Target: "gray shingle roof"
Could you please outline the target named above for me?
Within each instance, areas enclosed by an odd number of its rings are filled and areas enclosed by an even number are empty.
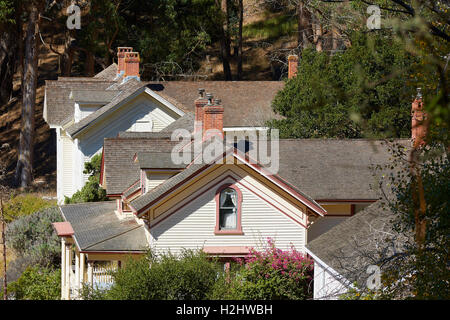
[[[175,164],[172,160],[172,152],[137,152],[137,163],[141,169],[183,169],[188,165],[183,163],[179,164]]]
[[[378,140],[350,139],[343,140],[337,139],[281,139],[279,144],[280,164],[278,175],[289,183],[317,200],[331,199],[335,200],[362,199],[379,199],[378,189],[370,166],[389,163],[391,156],[384,141]],[[395,141],[406,146],[410,146],[410,140],[405,139]]]
[[[72,125],[66,130],[69,135],[73,136],[79,132],[94,121],[100,117],[110,113],[117,109],[121,102],[137,93],[138,95],[139,89],[143,89],[144,84],[134,79],[131,79],[122,86],[119,94],[115,95],[113,99],[110,102],[84,118],[80,121]]]
[[[119,91],[113,90],[72,90],[71,97],[74,102],[97,103],[106,104],[110,102],[113,98],[119,94]]]
[[[59,206],[65,220],[71,223],[74,233],[74,237],[80,250],[85,251],[145,251],[147,247],[147,240],[145,234],[144,227],[138,224],[134,218],[120,220],[115,213],[116,205],[115,201],[107,202],[94,202]]]
[[[94,76],[94,78],[108,80],[112,81],[116,79],[117,73],[117,65],[116,63],[112,63],[111,65],[99,73]]]
[[[178,129],[184,129],[190,131],[188,132],[193,132],[194,128],[194,114],[190,113],[187,113],[181,117],[164,128],[161,132],[172,132]]]
[[[327,139],[283,139],[279,141],[280,167],[276,175],[294,189],[311,201],[318,200],[351,200],[355,199],[378,200],[379,196],[372,166],[389,163],[390,155],[384,142],[379,140],[349,140]],[[192,175],[205,165],[191,165],[187,169],[166,181],[154,189],[132,201],[131,206],[139,212],[153,201]],[[409,145],[409,140],[396,140],[406,146]]]
[[[139,164],[133,161],[135,154],[139,152],[170,152],[179,142],[170,140],[170,137],[162,138],[157,134],[147,133],[145,138],[132,137],[128,138],[124,137],[120,138],[105,138],[103,147],[104,159],[105,188],[108,194],[121,194],[136,181],[140,178],[140,173]],[[156,138],[148,138],[154,136]]]
[[[347,219],[312,241],[305,246],[313,254],[338,273],[345,279],[351,283],[357,282],[359,287],[365,288],[368,276],[367,269],[369,265],[378,265],[382,270],[386,266],[383,262],[386,258],[391,256],[395,253],[401,252],[407,241],[406,237],[393,231],[393,223],[394,215],[388,208],[383,206],[381,200],[369,206],[355,215]]]
[[[59,78],[57,81],[53,80],[47,80],[45,89],[47,109],[44,116],[50,125],[62,125],[62,122],[68,119],[72,119],[74,115],[74,101],[70,97],[70,92],[74,90],[81,90],[85,89],[94,90],[106,90],[113,82],[100,79],[86,78]]]

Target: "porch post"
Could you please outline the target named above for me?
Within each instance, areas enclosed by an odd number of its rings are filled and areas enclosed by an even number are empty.
[[[80,258],[79,256],[80,254],[77,250],[75,253],[75,275],[76,285],[76,289],[80,289],[80,285],[79,287],[80,281]]]
[[[65,255],[66,260],[65,269],[65,299],[70,300],[70,284],[71,286],[70,279],[72,271],[71,269],[72,259],[72,248],[71,244],[66,244],[66,251]]]
[[[65,298],[65,278],[66,274],[65,272],[66,260],[65,251],[66,253],[65,246],[65,241],[64,237],[61,237],[61,300],[64,300]]]
[[[79,284],[79,288],[82,289],[83,285],[83,284],[85,281],[84,275],[85,267],[85,255],[84,253],[80,253],[80,268],[79,273],[80,271]]]
[[[93,261],[88,261],[88,282],[89,286],[93,287]]]

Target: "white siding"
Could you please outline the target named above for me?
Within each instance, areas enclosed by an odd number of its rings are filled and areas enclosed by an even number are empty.
[[[145,192],[147,192],[154,188],[162,183],[167,180],[175,174],[176,173],[154,173],[148,172],[146,173]]]
[[[64,196],[68,196],[68,197],[72,196],[74,191],[72,187],[73,185],[73,158],[74,150],[73,140],[62,132],[61,136],[62,154],[62,167],[60,171],[62,174],[61,189],[62,193],[61,198],[58,194],[59,201],[64,200]]]
[[[314,291],[313,298],[316,300],[335,300],[339,299],[339,296],[347,291],[348,287],[338,280],[333,272],[321,264],[315,261],[314,266]]]
[[[215,235],[214,231],[216,223],[216,212],[215,191],[226,182],[232,183],[235,181],[231,179],[210,187],[200,196],[165,219],[155,226],[150,228],[152,239],[152,245],[156,250],[178,252],[183,248],[196,249],[205,246],[250,246],[259,248],[266,243],[267,237],[273,238],[277,247],[287,249],[293,244],[297,250],[304,251],[305,239],[305,228],[294,221],[253,193],[241,185],[237,184],[242,193],[242,230],[245,235]],[[239,182],[245,184],[244,179]]]
[[[96,154],[100,152],[103,146],[104,138],[111,137],[117,137],[119,132],[128,131],[132,131],[135,121],[144,117],[150,118],[152,122],[152,131],[160,131],[171,123],[176,120],[175,117],[165,112],[160,105],[155,102],[152,98],[148,97],[146,93],[143,94],[97,125],[85,134],[79,137],[80,141],[80,149],[84,156],[84,162],[79,164],[82,166],[81,173],[84,168],[84,163],[89,161]],[[87,180],[89,175],[83,175],[83,185]]]

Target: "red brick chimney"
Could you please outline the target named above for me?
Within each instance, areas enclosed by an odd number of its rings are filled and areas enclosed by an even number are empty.
[[[137,78],[138,80],[140,79],[139,70],[140,57],[138,52],[127,52],[125,53],[124,62],[124,80],[131,77]]]
[[[296,55],[289,55],[288,58],[288,79],[291,79],[297,75],[298,63],[298,56]]]
[[[123,74],[125,70],[125,53],[134,51],[132,47],[118,47],[117,55],[118,59],[118,63],[117,74]]]
[[[221,102],[218,98],[213,100],[212,94],[207,94],[206,96],[208,100],[207,104],[203,108],[203,124],[202,128],[203,132],[203,141],[213,136],[219,135],[223,139],[224,136],[223,131],[223,119],[224,109],[221,105],[220,106]]]
[[[412,134],[411,136],[414,148],[418,148],[424,146],[426,143],[426,139],[428,131],[428,126],[429,122],[427,114],[424,110],[421,90],[419,87],[417,90],[417,95],[415,99],[412,104],[412,113],[411,111],[412,119]]]
[[[194,130],[194,134],[195,134],[201,131],[203,127],[203,118],[204,114],[203,112],[203,108],[208,102],[208,101],[204,95],[205,93],[205,89],[201,88],[198,89],[199,95],[199,96],[195,101],[195,111]]]

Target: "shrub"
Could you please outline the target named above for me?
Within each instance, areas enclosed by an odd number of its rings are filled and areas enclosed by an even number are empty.
[[[243,259],[237,260],[241,267],[237,272],[229,275],[229,280],[224,277],[217,282],[211,297],[216,299],[222,296],[225,299],[240,299],[253,300],[268,299],[272,300],[285,299],[307,299],[312,297],[311,283],[313,278],[313,261],[294,249],[284,251],[276,248],[274,242],[269,238],[267,248],[261,252],[252,249],[248,256]]]
[[[88,202],[93,202],[104,201],[108,200],[106,196],[106,191],[102,188],[100,186],[99,182],[101,166],[101,154],[97,154],[92,158],[90,162],[85,162],[85,169],[83,172],[90,175],[87,182],[82,189],[75,192],[71,198],[65,196],[65,204],[77,203]]]
[[[60,263],[60,241],[52,226],[52,222],[58,222],[62,220],[58,207],[51,207],[17,219],[7,225],[6,236],[8,247],[13,250],[20,257],[28,256],[33,263],[43,266],[58,266]]]
[[[170,253],[165,253],[158,256],[149,251],[145,258],[137,260],[129,260],[124,267],[118,270],[114,275],[114,284],[110,290],[106,292],[101,292],[93,290],[89,290],[85,291],[84,298],[99,299],[128,300],[201,300],[207,297],[217,278],[218,273],[221,269],[220,265],[213,260],[207,258],[206,254],[200,251],[184,250],[180,255],[176,256]]]
[[[57,300],[60,298],[61,286],[61,271],[58,269],[54,270],[49,268],[42,268],[38,266],[34,266],[26,269],[17,281],[13,282],[8,285],[8,293],[12,295],[17,300]]]
[[[25,194],[11,197],[9,201],[4,204],[4,208],[5,218],[6,222],[10,222],[20,217],[26,216],[38,211],[55,205],[56,201],[45,200],[38,196],[31,194]]]

